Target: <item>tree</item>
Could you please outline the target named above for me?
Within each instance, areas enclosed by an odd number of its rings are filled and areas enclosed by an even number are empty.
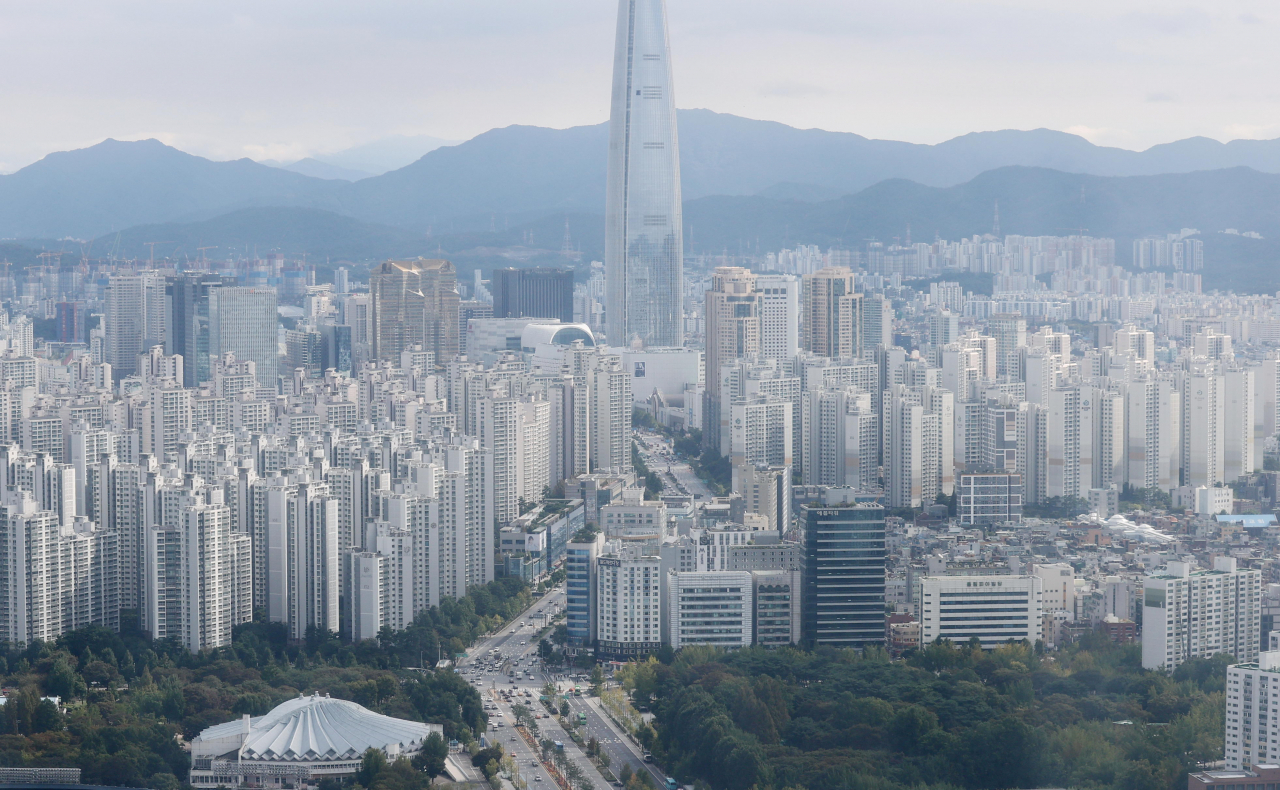
[[[448,747],[440,733],[432,732],[427,737],[419,754],[415,757],[413,762],[414,766],[432,778],[444,773],[446,760],[448,753]]]
[[[63,726],[63,717],[57,706],[50,700],[44,699],[36,706],[31,723],[31,731],[35,733],[59,731]]]
[[[380,750],[372,747],[367,749],[362,758],[361,767],[357,773],[357,781],[365,787],[371,787],[380,774],[387,769],[386,755]]]
[[[604,675],[599,665],[596,665],[592,670],[590,678],[592,686],[592,695],[599,696],[603,687],[604,681]]]

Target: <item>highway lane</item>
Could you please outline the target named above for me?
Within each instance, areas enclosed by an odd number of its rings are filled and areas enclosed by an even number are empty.
[[[585,714],[589,734],[597,738],[610,759],[611,769],[616,775],[624,763],[629,764],[634,772],[648,771],[655,781],[655,786],[662,787],[666,777],[654,764],[643,762],[643,750],[638,746],[615,724],[584,697],[571,697],[570,702],[571,711],[575,714],[580,713]]]

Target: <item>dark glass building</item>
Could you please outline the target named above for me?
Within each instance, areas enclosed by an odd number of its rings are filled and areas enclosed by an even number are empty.
[[[493,296],[493,318],[525,317],[555,319],[568,324],[573,321],[573,271],[568,269],[546,268],[507,268],[494,270],[491,280]]]
[[[825,492],[823,502],[800,507],[804,526],[805,560],[802,609],[802,639],[806,645],[829,645],[837,647],[861,647],[871,644],[883,644],[885,636],[885,508],[873,502],[848,501],[841,496],[847,492],[838,489]]]
[[[57,335],[59,343],[84,343],[87,339],[85,322],[86,314],[86,306],[84,302],[73,301],[71,302],[57,302],[56,309]]]
[[[196,387],[212,378],[211,368],[210,291],[215,288],[236,285],[234,278],[205,273],[187,273],[166,279],[166,316],[165,353],[171,355],[178,354],[183,357],[183,387]]]

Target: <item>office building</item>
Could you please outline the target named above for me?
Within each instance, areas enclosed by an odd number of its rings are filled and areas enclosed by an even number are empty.
[[[1022,475],[1015,473],[979,473],[962,473],[958,475],[956,514],[961,524],[984,526],[1005,523],[1017,523],[1021,521],[1023,498]]]
[[[164,324],[164,280],[155,272],[119,272],[111,275],[107,290],[104,318],[106,338],[104,361],[112,366],[113,377],[117,380],[135,373],[137,356],[151,346],[165,341]]]
[[[277,335],[277,298],[275,290],[270,288],[233,286],[213,288],[209,292],[210,332],[210,352],[216,359],[230,352],[238,361],[253,361],[259,386],[276,389],[279,359]]]
[[[554,319],[566,324],[573,322],[573,273],[571,269],[542,268],[506,268],[493,270],[491,281],[493,297],[492,318],[513,318],[524,317]]]
[[[1237,568],[1233,557],[1215,557],[1213,570],[1193,570],[1189,562],[1169,561],[1163,571],[1147,576],[1143,582],[1142,641],[1142,666],[1147,669],[1161,669],[1169,673],[1186,661],[1195,658],[1208,658],[1219,653],[1230,654],[1243,663],[1255,662],[1260,651],[1261,603],[1261,571]]]
[[[884,642],[885,572],[885,533],[884,508],[878,504],[850,501],[842,490],[830,489],[823,493],[822,503],[801,506],[800,519],[804,529],[805,567],[803,585],[803,639],[806,644],[842,647],[860,647]]]
[[[184,377],[181,383],[185,387],[194,387],[212,379],[211,362],[213,356],[210,306],[210,291],[223,286],[234,286],[234,278],[195,272],[166,278],[166,306],[168,313],[166,324],[165,351],[166,355],[182,355],[184,362]]]
[[[1016,377],[1020,376],[1019,350],[1027,346],[1026,320],[1022,315],[1012,314],[995,314],[990,321],[990,330],[996,341],[996,372],[998,376],[1008,375]]]
[[[404,350],[419,346],[435,355],[436,364],[445,365],[459,354],[459,299],[455,266],[447,260],[418,259],[410,261],[387,261],[376,268],[370,275],[370,290],[372,295],[373,353],[375,359],[397,361]]]
[[[624,546],[618,542],[611,542],[609,553],[597,559],[596,584],[597,637],[596,652],[598,660],[631,660],[651,654],[661,647],[661,561],[655,550],[651,556],[638,546]]]
[[[984,649],[994,649],[1011,640],[1032,645],[1043,638],[1044,605],[1042,579],[1037,575],[922,576],[917,580],[915,592],[916,618],[921,625],[921,644],[927,645],[940,638],[962,646],[975,637]]]
[[[715,571],[711,572],[687,572],[669,571],[666,579],[669,633],[667,641],[674,650],[691,645],[707,645],[729,649],[750,646],[752,642],[754,609],[752,601],[753,576],[750,572]]]
[[[753,588],[753,644],[768,647],[800,643],[801,638],[801,595],[802,573],[798,570],[758,570],[751,572]]]
[[[606,328],[609,345],[626,348],[637,338],[645,346],[682,346],[684,338],[682,204],[676,115],[664,0],[619,0],[607,164],[605,260],[606,288]]]
[[[566,547],[565,563],[566,577],[566,600],[565,609],[568,646],[575,653],[592,647],[597,637],[596,597],[597,593],[596,575],[598,571],[597,561],[604,549],[605,538],[600,532],[592,532],[589,537],[585,535],[572,537]]]

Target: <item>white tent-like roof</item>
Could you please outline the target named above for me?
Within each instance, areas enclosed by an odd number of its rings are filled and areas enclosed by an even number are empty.
[[[258,761],[306,762],[357,759],[369,748],[377,748],[392,756],[418,750],[431,731],[441,732],[441,726],[398,719],[375,713],[353,702],[314,695],[290,700],[279,705],[264,716],[215,725],[201,732],[193,744],[193,753],[200,750],[201,742],[210,743],[240,736],[239,760]]]

